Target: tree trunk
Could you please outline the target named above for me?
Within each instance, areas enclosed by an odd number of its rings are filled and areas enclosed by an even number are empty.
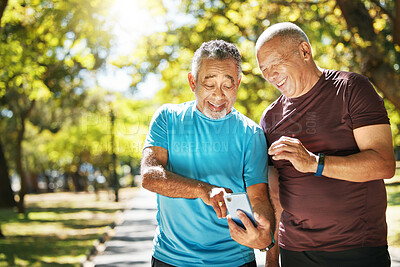
[[[2,232],[1,228],[1,224],[0,227],[0,239],[5,238],[5,237]]]
[[[395,11],[394,20],[393,24],[394,24],[393,30],[394,38],[394,43],[400,46],[400,0],[396,0],[395,3]]]
[[[347,25],[350,30],[356,28],[360,36],[365,40],[371,42],[371,46],[364,48],[359,47],[358,51],[361,58],[361,70],[362,74],[368,77],[378,90],[382,92],[386,98],[394,104],[396,108],[400,110],[400,74],[395,71],[391,63],[384,60],[387,56],[385,50],[381,43],[375,40],[380,40],[379,36],[374,31],[372,19],[362,1],[358,0],[336,0],[336,1],[342,12],[343,16],[346,21]],[[399,12],[396,13],[395,19],[399,25]],[[399,8],[400,0],[396,0],[397,9]],[[393,20],[394,27],[396,27],[395,22]]]
[[[8,3],[8,0],[1,0],[0,5],[0,23],[1,25],[1,20],[5,10]]]
[[[16,159],[15,157],[16,165],[16,169],[20,177],[21,181],[21,188],[19,194],[19,201],[17,206],[18,208],[18,212],[24,214],[25,212],[24,198],[27,192],[27,184],[26,177],[25,173],[23,169],[22,159],[23,155],[22,146],[22,142],[24,138],[25,128],[25,122],[32,110],[35,104],[35,100],[33,100],[30,105],[28,109],[25,113],[21,113],[20,118],[20,128],[18,131],[16,147]]]
[[[21,127],[18,131],[17,141],[16,146],[16,159],[15,157],[16,165],[16,170],[20,177],[20,186],[18,208],[18,212],[21,213],[25,213],[24,198],[27,192],[27,187],[25,173],[22,166],[22,143],[25,130],[25,120],[22,115],[21,118]]]
[[[0,206],[1,208],[6,207],[8,208],[16,206],[16,203],[14,199],[14,195],[11,186],[7,162],[4,153],[1,140],[0,141]]]

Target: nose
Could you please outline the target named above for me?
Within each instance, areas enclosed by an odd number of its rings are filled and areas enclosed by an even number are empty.
[[[214,91],[213,94],[216,99],[220,99],[224,98],[224,89],[223,91],[222,86],[218,86]]]

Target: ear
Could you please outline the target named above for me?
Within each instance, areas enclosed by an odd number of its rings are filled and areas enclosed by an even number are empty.
[[[237,88],[237,90],[241,82],[242,76],[241,74],[238,80]]]
[[[299,52],[301,57],[306,60],[312,59],[312,49],[309,43],[304,41],[300,43],[299,48]]]
[[[189,84],[191,88],[192,92],[195,92],[196,82],[194,77],[190,71],[188,74],[188,78]]]

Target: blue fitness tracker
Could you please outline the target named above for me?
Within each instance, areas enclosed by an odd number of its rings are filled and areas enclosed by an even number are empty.
[[[325,158],[325,154],[321,153],[319,153],[318,156],[319,157],[318,161],[318,165],[316,173],[313,175],[320,177],[322,174],[324,167]]]

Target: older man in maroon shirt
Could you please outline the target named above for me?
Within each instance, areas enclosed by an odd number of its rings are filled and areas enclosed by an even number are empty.
[[[268,152],[275,168],[271,168],[269,180],[279,226],[279,243],[282,266],[302,267],[327,266],[353,267],[358,266],[390,266],[390,257],[387,250],[387,230],[385,214],[387,202],[383,179],[394,177],[395,164],[389,120],[382,100],[366,77],[358,74],[340,71],[321,69],[316,65],[312,57],[312,51],[308,38],[300,28],[291,23],[279,23],[268,28],[259,38],[256,45],[257,59],[262,75],[283,94],[265,110],[260,123],[264,130],[270,148]],[[273,248],[267,255],[267,266],[278,266],[279,248]]]

